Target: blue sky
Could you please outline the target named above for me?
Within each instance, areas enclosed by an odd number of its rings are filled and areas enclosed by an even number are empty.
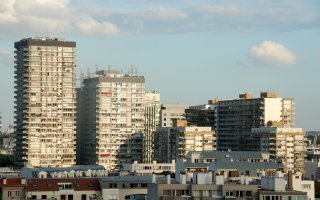
[[[77,41],[77,71],[92,72],[97,68],[106,70],[108,66],[126,71],[133,65],[146,79],[146,89],[159,91],[163,103],[205,104],[211,98],[229,99],[236,98],[239,93],[250,91],[257,97],[261,91],[276,91],[280,97],[293,97],[296,101],[296,126],[308,130],[320,130],[319,116],[320,108],[319,78],[320,70],[320,1],[279,0],[237,0],[117,0],[2,0],[0,4],[0,94],[0,112],[5,126],[13,122],[14,90],[13,43],[23,38],[41,36],[57,37]]]

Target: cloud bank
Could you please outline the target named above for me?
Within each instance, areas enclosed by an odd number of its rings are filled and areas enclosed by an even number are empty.
[[[0,25],[2,25],[0,37],[5,37],[16,36],[23,37],[23,34],[43,34],[43,33],[50,34],[69,33],[71,32],[85,35],[104,36],[116,35],[119,32],[118,27],[111,22],[105,19],[101,19],[99,20],[80,10],[69,7],[70,0],[27,0],[29,1],[21,0],[2,0],[0,3]]]
[[[264,41],[260,43],[252,46],[249,52],[249,58],[255,62],[255,63],[263,65],[280,66],[289,66],[295,64],[296,59],[296,55],[291,51],[288,49],[283,45],[275,42],[269,41]]]
[[[0,38],[9,37],[23,37],[27,35],[47,32],[52,35],[59,34],[67,34],[72,33],[81,35],[109,37],[120,34],[143,33],[151,34],[168,33],[179,33],[220,31],[223,32],[278,32],[320,28],[320,14],[314,5],[307,1],[294,0],[272,1],[255,1],[239,0],[237,1],[225,0],[210,2],[211,1],[181,0],[144,1],[136,0],[119,0],[114,3],[114,1],[80,0],[0,0],[0,23],[1,27]]]

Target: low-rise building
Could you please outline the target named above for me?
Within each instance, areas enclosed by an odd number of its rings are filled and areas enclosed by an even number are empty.
[[[25,193],[26,183],[26,179],[24,178],[20,178],[14,177],[16,178],[4,178],[0,179],[0,198],[4,200],[18,200],[25,199],[26,195]]]
[[[116,176],[112,177],[108,177],[102,178],[101,177],[100,182],[102,194],[103,199],[109,199],[107,200],[116,199],[133,199],[146,200],[147,195],[148,191],[147,189],[148,184],[152,182],[152,176]]]
[[[249,184],[232,182],[232,183],[223,181],[223,178],[214,179],[212,172],[196,172],[192,174],[193,180],[188,180],[187,175],[183,173],[180,174],[178,178],[174,181],[168,177],[166,181],[160,180],[153,178],[153,182],[148,185],[148,199],[158,200],[163,199],[167,200],[172,199],[206,199],[210,200],[217,199],[236,199],[234,198],[243,199],[257,199],[257,193],[259,186],[258,184]]]
[[[200,152],[194,151],[188,153],[186,157],[186,162],[193,163],[210,163],[213,161],[240,161],[261,162],[265,162],[270,161],[270,153],[266,152],[254,151],[219,151],[215,150],[217,151],[204,151]]]
[[[125,164],[121,165],[124,167],[120,170],[122,171],[125,171],[137,174],[138,175],[149,175],[154,174],[152,173],[159,174],[165,172],[169,172],[174,173],[175,171],[175,162],[173,159],[172,163],[158,163],[155,161],[152,162],[154,163],[138,163],[136,160],[134,163],[130,164]]]
[[[306,178],[310,180],[320,180],[320,161],[316,161],[312,160],[314,161],[307,161],[304,163],[305,167],[305,169],[304,178]]]
[[[98,178],[61,178],[55,179],[57,178],[43,179],[40,178],[36,179],[28,179],[27,181],[25,193],[27,199],[48,199],[71,200],[83,200],[100,199],[98,198],[101,194],[100,183]]]
[[[78,178],[85,177],[103,177],[108,175],[109,171],[104,168],[103,166],[95,165],[77,165],[72,167],[58,168],[38,168],[26,167],[22,168],[20,176],[23,177],[31,179],[38,178],[44,178],[42,179],[51,178],[73,178],[80,177]]]

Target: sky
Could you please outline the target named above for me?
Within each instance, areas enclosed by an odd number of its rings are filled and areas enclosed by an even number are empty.
[[[47,37],[60,38],[77,43],[77,72],[93,73],[97,69],[117,69],[125,72],[133,66],[139,74],[145,76],[146,82],[145,86],[147,91],[160,91],[162,103],[183,103],[192,105],[205,104],[210,99],[236,99],[239,93],[252,92],[257,98],[262,91],[274,91],[281,97],[295,98],[296,126],[306,131],[320,130],[320,80],[320,0],[255,0],[119,0],[0,0],[0,110],[4,127],[14,123],[14,42],[23,38],[36,37]]]

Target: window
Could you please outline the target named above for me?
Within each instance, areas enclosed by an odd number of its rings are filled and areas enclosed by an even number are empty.
[[[18,190],[16,191],[15,192],[15,196],[18,197],[20,196],[20,191]]]
[[[41,195],[41,199],[47,199],[47,195]]]
[[[94,187],[94,183],[88,183],[88,187]]]
[[[87,198],[86,194],[82,194],[81,196],[81,200],[86,200]]]
[[[68,200],[73,200],[73,195],[71,194],[69,195],[68,196]]]
[[[31,198],[32,199],[37,199],[37,196],[36,195],[32,195]]]
[[[8,194],[7,196],[9,197],[12,197],[12,191],[8,191],[7,195]]]
[[[310,189],[311,188],[310,184],[302,184],[302,189]]]

